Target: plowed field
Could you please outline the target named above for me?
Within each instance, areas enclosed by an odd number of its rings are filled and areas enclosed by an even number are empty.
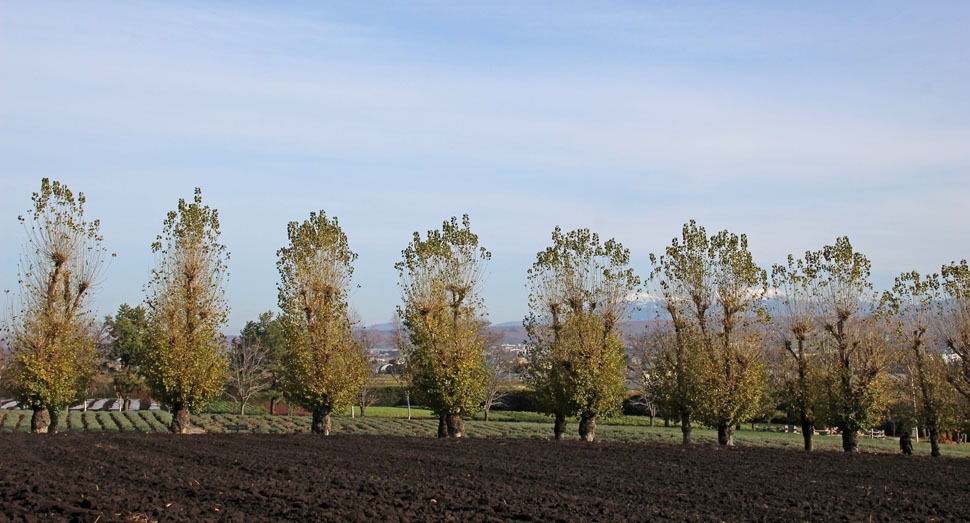
[[[49,436],[14,434],[0,436],[0,520],[73,519],[84,521],[225,520],[315,520],[626,521],[668,519],[681,520],[897,520],[970,520],[970,459],[936,459],[867,454],[851,456],[826,451],[814,454],[763,448],[733,449],[699,446],[687,450],[659,444],[584,444],[577,442],[485,439],[453,441],[403,437],[216,434],[179,437],[161,434],[72,434]]]

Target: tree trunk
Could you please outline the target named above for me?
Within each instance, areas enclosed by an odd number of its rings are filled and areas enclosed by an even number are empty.
[[[488,422],[489,416],[489,409],[484,409],[484,421],[487,422]]]
[[[439,438],[444,438],[448,437],[448,433],[446,421],[446,415],[443,414],[439,416],[439,420],[437,436]]]
[[[331,413],[332,409],[328,406],[320,406],[313,411],[312,416],[311,432],[315,434],[321,434],[328,437],[331,429]]]
[[[682,442],[685,448],[691,444],[691,434],[692,428],[690,422],[689,417],[685,415],[686,416],[682,416],[681,424],[682,438]]]
[[[814,425],[811,423],[803,420],[802,425],[802,429],[804,444],[804,450],[807,452],[813,452],[813,447]]]
[[[365,411],[366,407],[362,402],[360,405],[360,417],[365,417]]]
[[[670,422],[669,418],[665,416],[664,419],[664,427],[668,427],[670,426]]]
[[[931,456],[936,457],[941,456],[941,453],[939,443],[939,431],[936,429],[931,427],[929,430],[929,435],[931,446]]]
[[[47,431],[48,434],[56,434],[58,429],[58,424],[60,420],[63,415],[60,409],[54,408],[49,410],[49,425]]]
[[[582,415],[580,421],[579,428],[579,432],[581,439],[589,443],[593,442],[595,437],[595,431],[596,425],[595,420],[595,416]]]
[[[245,415],[245,407],[246,403],[245,402],[241,402],[240,405],[240,415]]]
[[[909,432],[905,432],[900,436],[899,445],[901,452],[905,455],[911,455],[913,449],[911,436]]]
[[[720,423],[718,426],[718,444],[721,446],[734,446],[734,427],[728,424],[724,423]]]
[[[447,435],[451,438],[460,438],[463,436],[464,426],[464,422],[459,414],[451,414],[446,417],[447,427]]]
[[[172,418],[170,428],[170,432],[177,434],[186,434],[190,426],[189,417],[189,411],[187,408],[180,406],[172,406]]]
[[[409,392],[405,392],[405,396],[407,407],[408,416],[407,420],[411,420],[412,417],[410,400],[410,396]]]
[[[652,414],[649,416],[650,418],[649,426],[652,427],[654,426],[654,415]]]
[[[31,419],[31,432],[38,434],[47,433],[50,425],[50,415],[48,409],[38,408],[33,408],[33,413]]]
[[[567,423],[565,415],[557,414],[555,418],[554,427],[554,436],[556,441],[561,440],[566,430]]]
[[[269,412],[271,416],[276,414],[276,408],[277,398],[274,396],[270,398]]]
[[[846,452],[858,452],[858,431],[852,430],[842,430],[842,436],[843,450]]]

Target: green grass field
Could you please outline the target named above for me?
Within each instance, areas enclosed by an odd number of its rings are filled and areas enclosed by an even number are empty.
[[[368,407],[366,417],[360,417],[358,408],[356,418],[342,415],[333,417],[333,433],[433,437],[437,434],[437,420],[426,409],[412,409],[412,419],[408,421],[406,409],[393,407]],[[63,432],[140,432],[147,433],[166,432],[172,416],[165,411],[87,412],[72,411],[66,418],[61,418],[57,428]],[[472,438],[517,438],[552,439],[552,424],[550,418],[533,412],[492,412],[487,423],[479,416],[466,422],[466,436]],[[311,419],[307,416],[285,416],[218,414],[192,415],[192,423],[207,432],[222,433],[231,425],[246,425],[250,433],[308,433]],[[648,426],[649,418],[622,416],[597,422],[596,439],[605,442],[646,442],[679,444],[682,438],[679,427]],[[802,439],[799,434],[762,430],[752,430],[748,427],[735,433],[736,445],[746,447],[768,447],[801,449]],[[28,432],[31,411],[8,410],[0,412],[0,432]],[[860,447],[863,452],[899,453],[897,440],[860,438]],[[818,450],[841,451],[841,438],[837,436],[816,436],[815,445]],[[696,444],[711,445],[716,444],[716,430],[695,427],[692,438]],[[943,455],[970,458],[970,444],[943,444]],[[578,423],[570,420],[566,439],[577,439]],[[922,441],[915,447],[915,454],[929,455],[929,444]]]

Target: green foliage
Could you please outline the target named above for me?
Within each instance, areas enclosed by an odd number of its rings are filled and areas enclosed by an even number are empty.
[[[411,243],[402,251],[403,259],[394,266],[399,272],[404,305],[397,310],[409,335],[409,343],[403,349],[415,391],[421,402],[440,415],[470,415],[478,410],[485,397],[488,376],[484,353],[486,342],[484,328],[486,321],[484,305],[478,293],[485,265],[490,258],[490,253],[478,244],[478,236],[471,232],[469,217],[465,215],[460,226],[455,216],[443,223],[442,230],[429,230],[425,239],[416,231]]]
[[[14,311],[7,329],[10,354],[8,363],[3,370],[3,382],[20,402],[55,412],[71,403],[89,383],[97,368],[97,341],[94,334],[93,319],[87,306],[103,265],[104,250],[97,220],[87,221],[84,216],[85,197],[81,192],[76,196],[63,184],[43,178],[40,191],[32,194],[33,205],[26,219],[23,215],[18,218],[28,232],[28,239],[19,267],[20,299],[19,310]]]
[[[256,321],[248,321],[240,332],[240,342],[247,344],[258,344],[266,353],[266,366],[268,374],[268,388],[260,395],[273,399],[278,399],[282,397],[282,390],[283,368],[282,363],[286,345],[282,323],[271,310],[260,314]]]
[[[202,204],[201,192],[197,187],[192,204],[180,199],[176,211],[170,211],[163,225],[163,232],[152,245],[153,251],[159,254],[159,263],[147,288],[148,296],[146,301],[148,326],[147,347],[140,369],[154,397],[176,409],[185,408],[198,413],[221,391],[226,378],[228,364],[224,337],[221,332],[227,321],[228,309],[225,303],[224,290],[229,255],[224,245],[218,243],[219,233],[218,211]]]
[[[126,303],[119,306],[118,311],[114,317],[108,315],[105,319],[105,327],[112,340],[109,345],[108,357],[120,361],[124,367],[137,367],[148,346],[148,323],[145,310],[141,305],[131,307]]]
[[[111,360],[120,362],[121,368],[112,373],[112,384],[115,391],[118,395],[124,398],[130,397],[143,386],[143,380],[137,372],[139,363],[144,356],[148,345],[148,324],[144,308],[140,306],[132,307],[125,303],[120,306],[117,313],[114,317],[108,316],[104,319],[107,332],[111,339],[108,345],[107,357]]]
[[[352,404],[365,381],[368,365],[362,342],[355,338],[348,310],[347,299],[353,272],[352,263],[356,258],[336,218],[330,219],[322,212],[311,214],[307,221],[289,223],[287,229],[289,245],[278,251],[280,326],[286,350],[281,353],[283,391],[288,399],[310,411],[342,409]]]

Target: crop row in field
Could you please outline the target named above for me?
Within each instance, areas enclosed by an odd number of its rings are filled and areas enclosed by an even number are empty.
[[[165,411],[85,412],[72,411],[57,424],[60,432],[139,432],[143,433],[166,432],[172,416]],[[307,416],[255,416],[232,414],[202,414],[191,416],[192,423],[206,432],[215,433],[227,432],[229,426],[246,426],[245,433],[270,434],[308,433],[311,419]],[[333,434],[347,434],[434,437],[437,432],[437,420],[427,416],[410,420],[394,417],[360,417],[334,416],[332,430]],[[472,438],[505,438],[552,439],[552,425],[547,422],[523,421],[493,421],[471,420],[466,421],[466,436]],[[679,427],[598,424],[596,435],[597,440],[607,442],[651,442],[677,444],[682,440]],[[738,446],[801,449],[801,435],[766,431],[738,430],[735,437]],[[31,411],[19,410],[0,411],[0,432],[29,432]],[[862,451],[898,453],[897,441],[862,438]],[[841,449],[841,438],[836,436],[820,436],[815,438],[816,449],[837,451]],[[699,444],[716,444],[716,431],[698,428],[693,431],[693,440]],[[970,445],[943,445],[944,454],[954,456],[970,456]],[[576,423],[570,423],[567,439],[576,439]],[[916,452],[929,454],[928,444],[922,442],[916,446]]]

